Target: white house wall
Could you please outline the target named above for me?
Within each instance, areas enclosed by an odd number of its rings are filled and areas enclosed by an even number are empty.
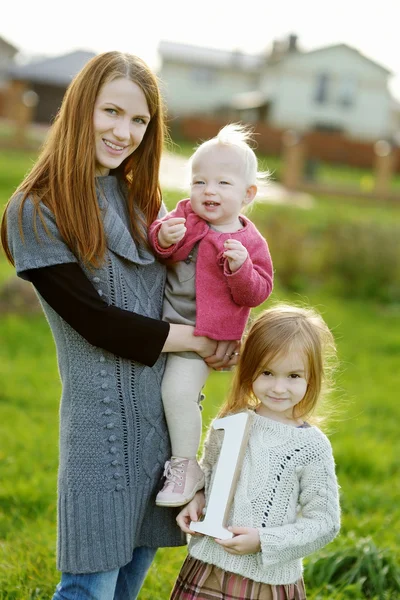
[[[226,70],[168,62],[164,63],[159,74],[162,92],[167,104],[169,112],[175,116],[182,116],[186,114],[201,113],[212,111],[228,104],[234,94],[246,91],[252,91],[257,84],[254,74],[239,70]]]
[[[289,56],[276,65],[267,68],[260,81],[260,88],[274,98],[269,115],[269,122],[278,127],[288,127],[303,130],[312,128],[317,124],[329,124],[342,129],[354,137],[369,139],[390,136],[391,110],[391,100],[387,85],[388,72],[360,55],[346,46],[337,46],[319,51]],[[315,100],[318,76],[325,72],[329,77],[329,94],[326,102],[318,104]],[[355,83],[353,104],[349,106],[341,106],[338,100],[341,88],[347,78]]]
[[[371,139],[384,138],[391,137],[394,132],[392,129],[392,115],[391,104],[392,100],[386,90],[370,89],[368,94],[364,94],[360,98],[358,109],[354,114],[354,118],[348,125],[349,132],[356,137]]]

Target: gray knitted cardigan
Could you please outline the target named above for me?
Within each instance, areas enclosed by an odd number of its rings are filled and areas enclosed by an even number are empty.
[[[159,488],[164,464],[170,455],[170,446],[162,407],[160,387],[166,355],[161,355],[152,368],[122,358],[91,345],[66,323],[44,300],[40,298],[56,344],[59,370],[62,386],[60,413],[60,458],[58,480],[58,537],[57,568],[63,572],[88,573],[115,569],[129,562],[134,548],[143,545],[154,547],[185,545],[185,539],[175,523],[176,511],[170,508],[160,508],[155,505],[155,496]],[[124,196],[116,177],[97,177],[97,187],[103,189],[98,198],[103,217],[108,249],[105,265],[92,271],[83,268],[103,298],[110,304],[154,318],[161,316],[165,278],[165,270],[148,251],[135,245],[129,232]],[[19,199],[14,199],[8,210],[8,234],[11,251],[19,274],[28,269],[78,261],[59,235],[53,215],[46,207],[42,207],[45,222],[50,235],[46,234],[40,219],[36,219],[38,238],[33,229],[33,206],[29,200],[24,203],[23,218],[24,243],[20,238],[18,223]]]

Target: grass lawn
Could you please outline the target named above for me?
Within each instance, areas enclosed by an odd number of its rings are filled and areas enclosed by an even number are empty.
[[[329,425],[329,431],[336,458],[342,499],[343,523],[341,537],[326,548],[345,556],[361,540],[367,538],[383,553],[388,552],[395,559],[399,559],[399,535],[400,509],[398,501],[400,491],[398,458],[400,450],[398,427],[400,416],[393,375],[396,371],[400,346],[400,330],[393,325],[399,316],[398,311],[356,303],[344,303],[333,298],[311,296],[306,299],[294,297],[277,290],[273,297],[293,301],[307,301],[320,309],[335,333],[342,365],[334,401],[338,413]],[[44,317],[2,317],[0,328],[0,374],[3,383],[0,398],[2,417],[0,428],[0,598],[9,599],[48,598],[57,579],[54,567],[56,469],[57,465],[58,403],[60,392],[53,342]],[[141,594],[140,599],[166,598],[185,553],[183,548],[160,550]],[[230,378],[230,373],[214,373],[207,384],[203,424],[208,425],[226,391]],[[333,592],[325,590],[323,594],[309,597],[332,598]],[[319,553],[309,561],[312,568]],[[308,583],[309,593],[318,591]],[[337,598],[364,597],[341,595]]]
[[[300,296],[281,289],[278,277],[272,299],[313,304],[322,312],[336,337],[341,365],[332,402],[337,411],[328,428],[334,451],[341,490],[342,534],[325,549],[306,559],[305,579],[310,600],[337,600],[371,598],[378,600],[395,600],[400,598],[400,503],[400,443],[399,439],[400,405],[398,401],[396,380],[400,351],[400,306],[395,304],[384,305],[353,299],[344,300],[311,288]],[[57,440],[60,387],[57,370],[54,344],[44,316],[0,315],[0,404],[2,417],[0,421],[0,600],[49,600],[58,578],[55,566]],[[160,549],[140,595],[140,600],[166,600],[186,551],[179,549]],[[387,212],[375,206],[362,206],[320,198],[313,212],[314,218],[328,220],[341,210],[351,218],[392,220],[398,218],[398,209],[390,208]],[[0,206],[4,204],[35,156],[0,152]],[[204,409],[204,427],[210,423],[229,385],[231,373],[213,373],[206,385]],[[0,283],[12,274],[12,270],[0,256]],[[253,219],[261,218],[273,207],[258,206]],[[170,190],[165,196],[171,207],[180,195]]]

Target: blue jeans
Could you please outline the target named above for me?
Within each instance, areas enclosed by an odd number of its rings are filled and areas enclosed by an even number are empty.
[[[52,600],[136,600],[141,587],[156,552],[156,549],[142,546],[134,549],[131,561],[126,565],[118,569],[111,571],[86,574],[79,574],[63,573]]]

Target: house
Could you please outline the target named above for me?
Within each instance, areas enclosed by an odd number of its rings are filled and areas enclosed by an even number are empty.
[[[13,63],[15,55],[18,53],[18,49],[14,46],[5,40],[4,38],[0,37],[0,117],[4,114],[6,101],[5,103],[6,90],[8,79],[8,70],[11,64]]]
[[[77,50],[66,54],[44,59],[33,60],[27,64],[11,66],[8,71],[10,99],[17,93],[20,94],[22,90],[36,93],[37,103],[34,110],[33,120],[38,123],[50,123],[54,118],[61,104],[65,91],[73,78],[96,53],[83,50]]]
[[[0,88],[2,88],[8,79],[7,72],[17,53],[18,49],[14,46],[5,40],[4,38],[0,37]]]
[[[226,104],[233,95],[246,91],[252,91],[257,87],[262,63],[261,57],[249,55],[239,52],[234,52],[205,48],[165,41],[161,41],[158,49],[162,60],[161,69],[159,73],[161,86],[169,111],[174,115],[178,116],[202,112],[211,113]]]
[[[297,36],[291,35],[286,41],[275,40],[271,52],[255,55],[185,45],[162,40],[159,46],[161,65],[159,75],[169,111],[173,117],[193,115],[223,115],[227,118],[255,122],[265,122],[274,128],[294,129],[300,132],[313,130],[340,132],[350,137],[362,140],[391,139],[397,129],[399,120],[399,105],[392,97],[388,87],[390,71],[346,44],[333,45],[306,52],[298,48]]]

